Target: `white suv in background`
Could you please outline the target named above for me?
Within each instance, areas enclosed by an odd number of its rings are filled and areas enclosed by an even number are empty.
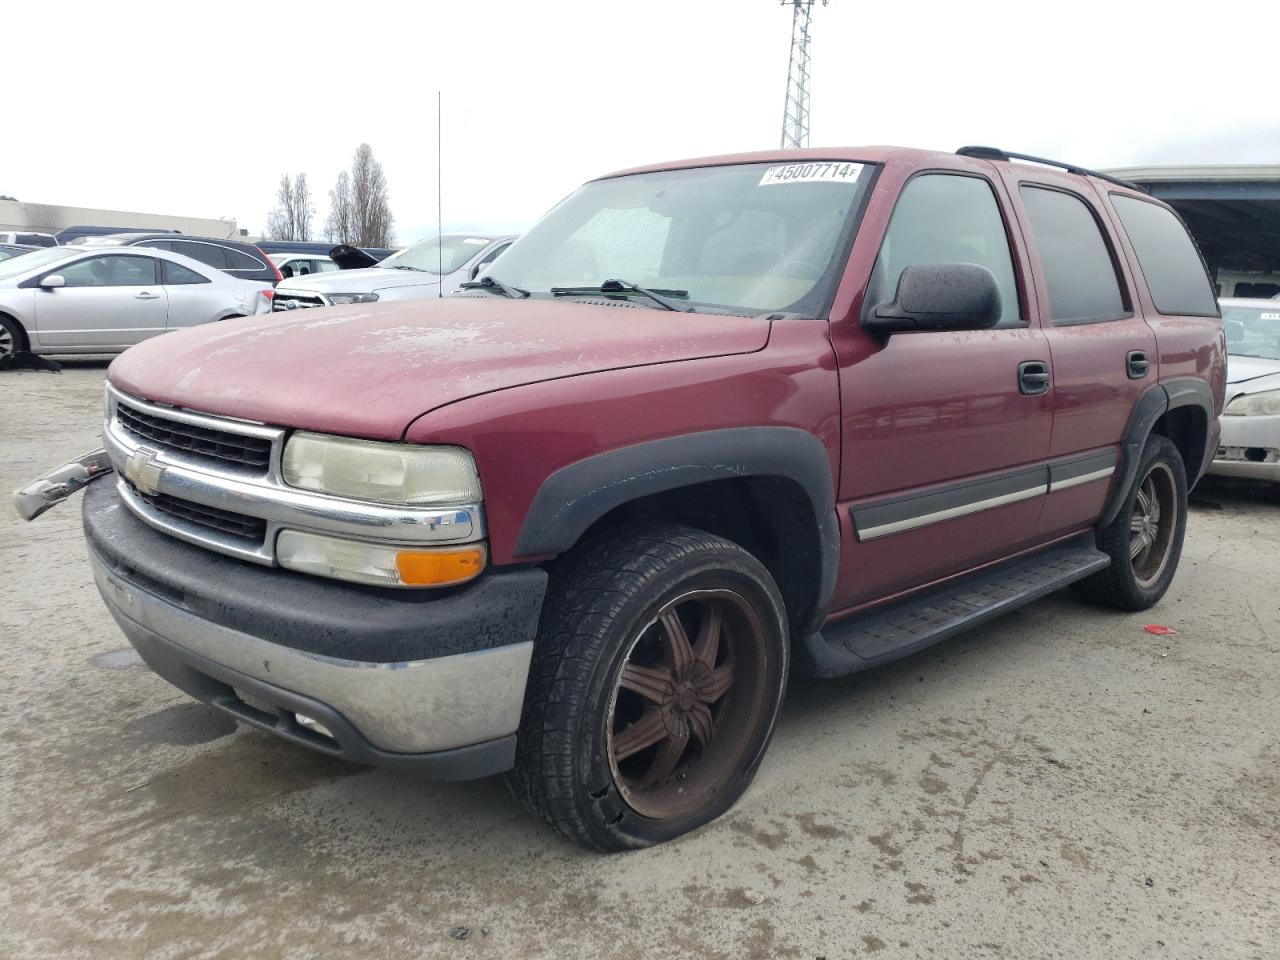
[[[490,236],[446,233],[439,241],[434,237],[416,243],[387,257],[375,267],[315,273],[284,280],[277,287],[273,301],[273,310],[280,311],[337,304],[434,298],[452,293],[495,260],[514,240],[515,236]]]

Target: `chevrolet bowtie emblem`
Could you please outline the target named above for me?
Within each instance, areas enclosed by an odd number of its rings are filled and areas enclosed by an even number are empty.
[[[123,472],[126,478],[142,493],[153,496],[159,492],[158,487],[160,479],[164,471],[164,467],[156,462],[157,451],[144,447],[140,447],[127,457]]]

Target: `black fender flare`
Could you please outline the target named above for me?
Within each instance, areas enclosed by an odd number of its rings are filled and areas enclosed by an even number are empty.
[[[1214,398],[1211,388],[1204,380],[1184,376],[1153,385],[1143,392],[1134,408],[1121,442],[1121,475],[1099,524],[1103,528],[1113,521],[1132,490],[1143,449],[1156,422],[1170,410],[1193,405],[1201,408],[1206,417],[1206,423],[1211,423],[1214,417]],[[1201,464],[1187,466],[1195,470],[1194,475],[1188,470],[1188,485],[1193,485],[1202,476],[1214,453],[1206,442]]]
[[[830,602],[839,567],[840,536],[829,453],[819,439],[809,431],[788,427],[740,427],[706,431],[639,443],[592,456],[560,468],[543,481],[528,510],[514,549],[514,556],[556,555],[568,551],[593,524],[615,508],[640,498],[714,480],[760,477],[789,478],[802,488],[812,506],[819,547],[819,582],[814,585],[814,609],[820,623]]]

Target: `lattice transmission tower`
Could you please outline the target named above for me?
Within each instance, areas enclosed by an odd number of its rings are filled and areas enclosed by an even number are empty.
[[[807,147],[809,140],[809,106],[810,52],[812,8],[816,0],[780,0],[783,6],[791,5],[793,9],[793,21],[786,97],[780,147],[784,149]],[[827,5],[828,0],[821,0],[823,6]]]

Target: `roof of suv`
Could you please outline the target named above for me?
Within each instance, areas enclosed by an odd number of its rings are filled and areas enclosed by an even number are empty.
[[[954,163],[957,156],[997,163],[1028,163],[1048,166],[1069,174],[1108,182],[1113,186],[1139,194],[1146,194],[1145,190],[1136,184],[1072,164],[986,147],[965,147],[953,152],[891,146],[843,146],[746,152],[656,163],[616,171],[596,179],[607,179],[625,175],[709,166],[752,163],[792,163],[840,160],[852,162],[884,164],[891,161],[921,164],[944,160]]]

